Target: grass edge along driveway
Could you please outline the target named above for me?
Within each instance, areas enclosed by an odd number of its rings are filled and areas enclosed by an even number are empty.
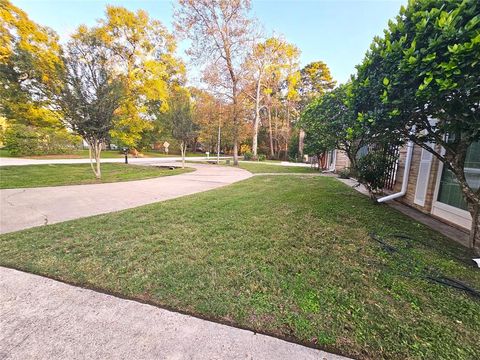
[[[387,206],[372,204],[369,199],[332,178],[300,176],[258,176],[220,189],[124,211],[61,223],[0,236],[0,265],[11,267],[148,302],[171,309],[281,337],[360,359],[412,359],[416,358],[455,359],[479,359],[478,335],[480,331],[480,301],[460,291],[426,280],[424,271],[436,272],[464,282],[475,288],[480,288],[480,272],[466,262],[467,250]],[[397,252],[388,252],[368,235],[373,232],[396,248]],[[413,241],[394,236],[407,234]]]
[[[126,181],[139,180],[180,174],[192,171],[194,170],[190,168],[182,169],[181,168],[173,169],[150,166],[132,165],[113,163],[102,163],[101,167],[102,173],[102,179],[96,180],[89,164],[42,164],[38,165],[0,166],[0,189],[39,187],[53,186],[76,185],[108,183]]]

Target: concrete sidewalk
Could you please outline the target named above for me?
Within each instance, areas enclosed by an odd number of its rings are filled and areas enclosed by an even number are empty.
[[[135,181],[99,184],[34,188],[4,189],[0,190],[0,233],[5,233],[33,227],[131,208],[217,188],[248,178],[253,175],[245,170],[239,168],[190,163],[187,167],[194,167],[196,171],[184,174]],[[148,162],[143,160],[143,165],[168,165],[168,162],[158,162],[155,158]],[[169,164],[179,166],[178,162]]]
[[[270,359],[274,360],[289,359],[314,359],[337,360],[346,358],[284,341],[279,339],[211,322],[169,311],[152,306],[76,287],[38,276],[0,267],[0,359],[183,359]]]

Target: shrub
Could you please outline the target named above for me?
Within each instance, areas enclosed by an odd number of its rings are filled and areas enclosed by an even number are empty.
[[[266,159],[266,155],[264,154],[259,154],[258,157],[258,161],[265,161]]]
[[[240,152],[241,154],[250,153],[252,152],[250,145],[246,144],[242,144],[240,148]]]
[[[252,153],[248,151],[243,153],[244,157],[244,161],[245,160],[249,161],[253,159],[253,153]]]
[[[338,177],[344,179],[349,179],[351,176],[351,172],[349,168],[342,168],[338,173]]]
[[[42,128],[17,124],[9,126],[5,132],[5,143],[6,147],[13,156],[36,155],[43,155],[62,154],[73,150],[77,148],[81,145],[81,141],[80,137],[70,134],[64,129]]]
[[[380,150],[375,150],[370,152],[358,159],[356,173],[357,180],[366,187],[370,194],[372,199],[375,199],[377,194],[383,189],[388,169],[389,166],[392,160],[387,158],[384,152]]]

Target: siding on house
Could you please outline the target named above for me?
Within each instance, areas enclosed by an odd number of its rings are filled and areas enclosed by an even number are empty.
[[[395,200],[407,205],[457,228],[464,229],[460,224],[443,217],[436,216],[431,213],[434,200],[437,177],[440,163],[438,159],[433,156],[429,174],[425,199],[424,206],[421,206],[415,203],[415,195],[422,151],[421,147],[415,145],[413,151],[406,195]],[[407,152],[407,148],[403,147],[400,151],[399,164],[395,186],[393,192],[399,192],[401,189],[403,178],[404,166]]]
[[[424,206],[421,206],[415,203],[415,195],[418,176],[422,151],[421,147],[414,145],[411,163],[406,195],[398,199],[398,201],[415,208],[425,213],[430,213],[432,206],[436,183],[439,162],[437,158],[433,157],[429,175],[428,178],[427,188]],[[394,189],[394,192],[399,192],[402,186],[405,161],[407,152],[407,148],[403,147],[400,151],[399,164],[396,181]]]
[[[395,200],[438,219],[457,228],[466,229],[464,222],[457,220],[460,218],[448,214],[444,216],[439,213],[436,215],[432,214],[432,209],[436,213],[438,212],[439,204],[434,198],[437,185],[438,173],[440,166],[440,162],[435,156],[431,156],[428,178],[419,188],[422,196],[417,196],[417,202],[421,202],[424,194],[423,206],[415,203],[417,187],[417,182],[421,165],[422,155],[422,148],[414,144],[407,187],[405,195]],[[405,146],[399,150],[399,159],[394,188],[390,193],[396,193],[401,191],[407,151],[407,147]],[[343,169],[350,167],[350,162],[345,152],[336,149],[336,154],[335,173]],[[428,163],[428,157],[424,155],[423,164],[423,170],[425,170],[425,164]],[[426,171],[421,171],[425,174]],[[465,216],[460,214],[459,216]]]
[[[348,157],[345,152],[340,150],[336,150],[335,173],[336,172],[338,172],[346,168],[350,167],[350,161],[348,158]]]

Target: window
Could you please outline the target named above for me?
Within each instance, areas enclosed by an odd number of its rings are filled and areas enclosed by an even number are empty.
[[[444,167],[442,173],[438,195],[438,201],[445,204],[459,208],[463,210],[467,210],[467,205],[459,185],[455,177],[452,172]],[[474,189],[478,189],[480,186],[480,141],[472,144],[468,150],[465,163],[465,174],[469,185]]]

